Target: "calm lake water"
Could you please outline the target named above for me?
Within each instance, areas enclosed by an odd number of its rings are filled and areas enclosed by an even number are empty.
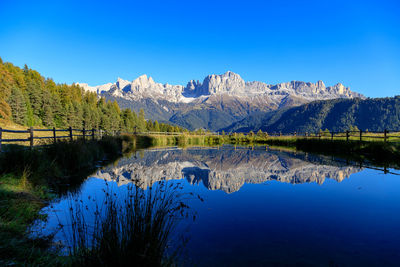
[[[257,147],[253,148],[224,146],[217,148],[172,148],[143,150],[121,159],[115,164],[99,170],[85,181],[77,192],[73,193],[75,198],[90,206],[102,201],[106,185],[117,193],[124,191],[132,180],[139,180],[142,188],[147,188],[162,180],[166,180],[170,183],[182,183],[184,192],[193,192],[204,200],[192,199],[187,202],[196,214],[196,220],[188,220],[177,230],[189,229],[185,233],[189,239],[186,248],[186,264],[202,266],[400,266],[400,176],[377,170],[352,166],[332,158],[297,152],[287,152]],[[72,201],[66,197],[56,201],[52,206],[45,208],[43,212],[49,214],[48,222],[44,226],[44,232],[52,232],[59,223],[68,224],[67,210]],[[66,237],[59,231],[55,238],[62,241]]]

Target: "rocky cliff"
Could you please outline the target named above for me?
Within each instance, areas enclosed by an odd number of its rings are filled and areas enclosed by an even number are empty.
[[[90,86],[84,83],[78,84],[86,90],[95,92],[99,95],[118,102],[122,107],[131,108],[138,112],[140,108],[144,109],[148,119],[168,121],[190,129],[203,128],[218,130],[257,112],[271,111],[283,108],[296,106],[316,100],[363,97],[359,94],[352,91],[340,83],[326,87],[322,80],[315,83],[295,81],[273,85],[257,81],[246,82],[237,74],[229,71],[221,75],[209,75],[201,82],[193,80],[189,81],[186,86],[156,83],[151,77],[143,75],[130,82],[119,78],[115,83],[110,83],[98,86]]]

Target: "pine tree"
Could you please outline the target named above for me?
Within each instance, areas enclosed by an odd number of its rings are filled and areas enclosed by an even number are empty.
[[[54,114],[53,115],[53,110],[52,106],[53,106],[52,102],[53,102],[52,96],[50,92],[46,90],[45,89],[42,93],[42,106],[40,112],[40,117],[44,125],[48,127],[52,127],[54,126],[54,122],[53,118]]]
[[[160,126],[157,120],[154,122],[154,131],[156,132],[160,132]]]
[[[27,109],[24,96],[20,89],[16,87],[13,87],[12,90],[11,95],[8,100],[8,102],[11,108],[13,121],[20,124],[25,125],[27,121]]]
[[[146,124],[146,127],[148,131],[153,131],[154,126],[152,120],[149,119]]]
[[[122,111],[116,102],[107,101],[103,98],[98,99],[97,94],[92,92],[86,92],[78,85],[57,84],[51,79],[46,79],[36,71],[31,69],[26,64],[22,69],[10,63],[4,62],[0,59],[0,118],[11,119],[17,123],[24,124],[30,126],[40,126],[66,128],[70,126],[74,128],[82,128],[83,126],[88,129],[100,127],[108,131],[124,130],[130,132],[137,130],[142,132],[147,131],[182,131],[182,128],[174,127],[169,125],[150,121],[146,121],[143,109],[137,114],[133,110],[127,109]]]
[[[41,112],[43,105],[43,99],[42,92],[40,88],[39,84],[32,80],[28,80],[27,82],[27,86],[28,94],[31,106],[32,106],[33,112],[34,115],[36,120],[39,120],[41,113]]]
[[[146,125],[145,114],[143,109],[140,109],[139,114],[137,126],[139,132],[143,132],[146,131]]]
[[[12,84],[13,82],[12,77],[8,71],[2,66],[4,65],[0,65],[0,118],[8,119],[11,115],[11,109],[7,102],[6,101],[10,95],[11,93]]]
[[[43,109],[43,113],[42,118],[41,118],[44,125],[48,127],[52,127],[54,126],[53,113],[52,109],[50,105],[45,105]]]

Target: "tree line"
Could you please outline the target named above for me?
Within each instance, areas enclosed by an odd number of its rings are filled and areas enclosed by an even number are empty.
[[[107,131],[144,132],[148,131],[163,132],[183,132],[185,129],[156,121],[146,120],[144,112],[142,108],[138,114],[130,109],[121,109],[116,102],[106,101],[106,98],[99,98],[95,92],[88,92],[78,85],[57,84],[50,78],[44,78],[38,71],[30,69],[26,64],[23,69],[15,66],[11,63],[5,62],[0,57],[0,119],[9,120],[21,125],[30,126],[37,126],[63,128],[67,127],[92,129],[93,128],[100,128]]]
[[[316,101],[276,113],[263,122],[261,129],[268,132],[277,132],[290,133],[295,131],[300,133],[317,133],[322,129],[327,129],[334,132],[357,131],[377,131],[382,132],[386,129],[392,131],[400,131],[400,95],[395,97],[377,98],[365,98],[322,100]]]

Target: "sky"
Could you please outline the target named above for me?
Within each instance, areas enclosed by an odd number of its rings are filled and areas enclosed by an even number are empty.
[[[229,70],[238,73],[246,81],[260,81],[272,84],[294,80],[312,82],[323,80],[327,86],[340,82],[354,90],[369,97],[400,96],[400,1],[333,1],[276,1],[217,1],[176,1],[172,0],[156,1],[151,0],[141,1],[28,1],[0,0],[0,58],[21,67],[25,64],[59,83],[85,82],[93,86],[115,81],[119,77],[130,81],[143,74],[151,76],[156,82],[186,85],[190,79],[202,81],[208,74],[221,74]]]

